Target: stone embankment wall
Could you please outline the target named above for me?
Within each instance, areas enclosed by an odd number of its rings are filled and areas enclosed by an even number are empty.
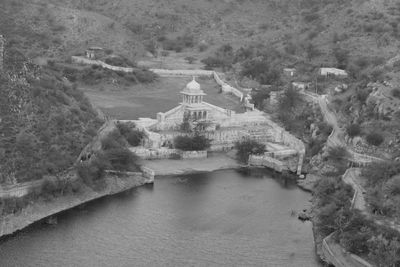
[[[201,151],[182,151],[181,154],[181,158],[184,159],[202,159],[207,158],[207,151],[205,150]]]
[[[171,149],[162,147],[160,148],[156,148],[134,147],[128,148],[139,157],[143,159],[149,160],[160,159],[169,159],[179,157],[180,153],[180,151],[176,149]]]
[[[141,168],[142,173],[141,174],[143,177],[147,179],[147,183],[154,183],[155,175],[155,171],[153,169],[143,166]]]
[[[248,164],[252,166],[265,167],[272,169],[278,172],[282,172],[288,169],[285,163],[281,161],[266,155],[250,155],[248,160]]]

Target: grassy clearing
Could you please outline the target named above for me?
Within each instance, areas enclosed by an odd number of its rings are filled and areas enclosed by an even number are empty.
[[[179,93],[192,78],[169,78],[160,78],[159,81],[149,84],[142,84],[129,87],[124,90],[112,90],[105,87],[101,90],[97,88],[85,86],[81,88],[93,104],[100,108],[106,114],[117,119],[136,119],[142,117],[148,117],[155,118],[157,112],[165,112],[177,106],[181,101],[181,97]],[[204,101],[224,108],[228,108],[238,112],[243,111],[237,99],[232,96],[221,94],[219,86],[210,78],[199,78],[198,81],[206,94]]]

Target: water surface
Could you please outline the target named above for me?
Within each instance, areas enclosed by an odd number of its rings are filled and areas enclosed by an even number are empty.
[[[36,225],[0,243],[0,266],[169,266],[319,266],[315,255],[310,222],[302,223],[290,214],[292,210],[301,210],[309,205],[310,195],[298,189],[295,185],[285,182],[278,178],[274,179],[267,173],[259,171],[251,174],[244,174],[234,170],[226,170],[212,173],[162,177],[157,178],[154,187],[141,187],[119,195],[102,199],[88,205],[83,209],[76,209],[60,215],[58,226]]]

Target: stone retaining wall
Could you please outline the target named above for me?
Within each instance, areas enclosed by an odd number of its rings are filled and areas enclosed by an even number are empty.
[[[201,150],[203,151],[182,151],[181,154],[181,158],[184,159],[202,159],[207,158],[207,151],[205,150]]]
[[[254,166],[266,167],[274,170],[278,172],[282,172],[285,170],[287,170],[287,168],[283,162],[269,156],[265,155],[250,155],[248,161],[249,165]]]

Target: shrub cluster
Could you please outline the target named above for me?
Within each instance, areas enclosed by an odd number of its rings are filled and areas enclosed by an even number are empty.
[[[383,143],[384,139],[383,135],[380,133],[376,132],[372,132],[368,134],[367,134],[366,138],[367,142],[371,145],[378,146]]]
[[[244,139],[246,140],[236,142],[235,145],[236,150],[237,148],[237,156],[240,161],[247,163],[250,155],[258,155],[263,154],[266,150],[265,145],[260,143],[255,140],[249,139]]]
[[[179,136],[175,137],[174,142],[174,147],[181,150],[186,151],[196,151],[205,150],[210,147],[210,140],[208,139],[204,136],[203,135],[195,134],[193,137],[189,136]]]
[[[353,137],[358,136],[361,134],[361,128],[359,124],[351,124],[347,126],[346,131],[349,136],[353,138]]]
[[[142,141],[145,136],[145,134],[143,131],[136,129],[134,124],[128,125],[130,124],[118,123],[117,122],[117,127],[121,134],[127,141],[130,145],[135,147],[140,145]]]

